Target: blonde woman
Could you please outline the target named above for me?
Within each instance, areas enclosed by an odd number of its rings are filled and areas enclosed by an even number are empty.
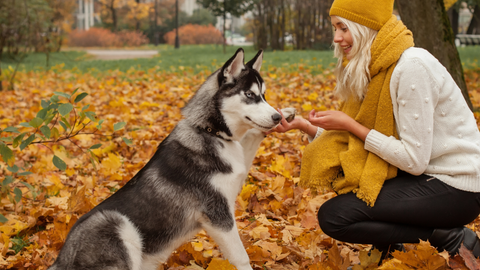
[[[293,129],[299,129],[308,134],[311,142],[305,149],[302,162],[300,185],[316,190],[326,187],[333,189],[338,195],[322,205],[318,213],[319,224],[323,232],[337,240],[354,243],[371,244],[382,252],[383,259],[391,250],[404,248],[402,243],[417,243],[421,240],[427,240],[440,251],[446,250],[452,255],[456,254],[463,243],[476,257],[480,257],[480,241],[474,232],[464,226],[474,220],[480,212],[480,134],[476,122],[461,93],[448,71],[426,50],[415,48],[411,32],[393,14],[393,0],[375,1],[335,0],[330,11],[331,20],[335,33],[334,37],[335,55],[339,60],[335,71],[337,78],[336,95],[343,101],[339,111],[310,112],[308,120],[300,117],[289,123],[284,120],[274,131],[283,132]]]

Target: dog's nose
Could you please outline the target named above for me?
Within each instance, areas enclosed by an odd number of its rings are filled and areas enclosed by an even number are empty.
[[[279,113],[275,113],[277,114],[272,115],[272,120],[273,120],[275,124],[277,124],[281,121],[282,117]]]

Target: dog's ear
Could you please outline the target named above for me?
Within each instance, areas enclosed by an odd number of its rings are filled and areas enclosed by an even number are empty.
[[[222,69],[222,74],[224,78],[224,82],[234,82],[234,78],[238,77],[242,71],[243,70],[245,69],[244,60],[244,52],[242,48],[239,48],[236,52],[233,57],[228,60],[225,64]]]
[[[253,59],[249,61],[246,65],[247,66],[260,72],[261,66],[262,66],[263,56],[263,50],[260,50]]]

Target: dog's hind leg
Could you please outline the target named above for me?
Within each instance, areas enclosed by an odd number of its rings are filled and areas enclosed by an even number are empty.
[[[83,270],[87,269],[94,270],[141,270],[140,266],[142,258],[142,240],[140,234],[127,217],[115,211],[105,211],[92,214],[78,222],[69,234],[68,238],[59,255],[55,263],[50,269],[61,270]]]
[[[239,270],[252,270],[249,258],[247,253],[240,238],[236,224],[234,224],[230,229],[222,228],[209,224],[204,224],[204,228],[207,232],[219,246],[222,253],[224,254],[225,258]]]

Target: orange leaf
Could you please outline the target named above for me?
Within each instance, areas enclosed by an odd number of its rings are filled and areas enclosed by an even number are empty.
[[[460,256],[464,259],[465,263],[466,266],[470,269],[480,269],[480,259],[475,258],[475,257],[472,252],[465,247],[462,242],[459,252]]]

